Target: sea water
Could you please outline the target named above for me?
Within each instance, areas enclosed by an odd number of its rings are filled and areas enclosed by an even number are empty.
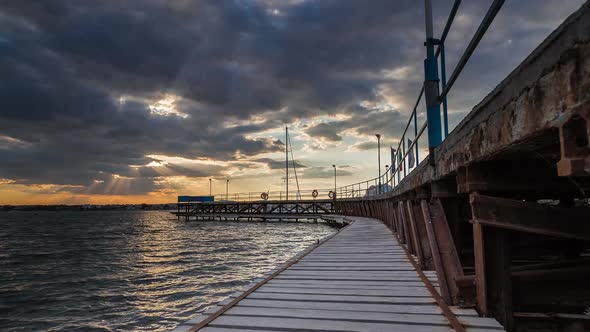
[[[278,222],[179,221],[167,211],[95,211],[27,212],[0,212],[0,331],[73,331],[168,330],[189,319],[199,311],[220,301],[258,275],[275,267],[317,240],[335,231],[323,223]]]

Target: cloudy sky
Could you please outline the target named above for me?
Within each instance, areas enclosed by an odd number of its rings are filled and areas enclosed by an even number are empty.
[[[389,157],[388,145],[396,144],[423,79],[422,62],[425,55],[423,1],[364,0],[174,0],[35,1],[3,0],[0,4],[0,204],[111,203],[173,202],[177,194],[208,194],[208,178],[213,178],[213,192],[225,192],[225,179],[230,178],[230,192],[278,190],[284,187],[284,126],[288,124],[302,189],[331,187],[331,164],[340,165],[339,181],[342,185],[376,176],[377,170],[376,132],[383,134],[383,165]],[[448,98],[453,126],[535,48],[554,29],[584,2],[580,0],[508,0]],[[448,68],[453,68],[492,0],[464,1],[447,42]],[[434,14],[436,36],[440,34],[453,0],[436,0]]]

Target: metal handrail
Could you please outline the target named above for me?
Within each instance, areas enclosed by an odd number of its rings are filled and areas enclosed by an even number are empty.
[[[448,18],[440,38],[441,46],[443,45],[449,32],[453,22],[456,14],[461,3],[461,0],[455,0],[452,7]],[[441,47],[439,47],[436,52],[436,57],[440,56],[441,51]]]
[[[455,0],[452,6],[440,39],[436,40],[437,48],[435,56],[436,60],[440,57],[442,91],[438,97],[439,103],[442,103],[443,107],[444,136],[443,141],[448,135],[447,95],[451,89],[491,24],[505,1],[503,0],[494,0],[483,19],[478,28],[454,69],[448,81],[446,79],[445,49],[444,44],[451,28],[461,3],[461,0]],[[413,167],[415,170],[419,162],[419,140],[423,134],[428,125],[428,118],[418,131],[417,116],[417,109],[426,88],[423,83],[418,98],[402,134],[399,142],[395,151],[395,156],[393,162],[397,165],[392,165],[386,169],[385,173],[381,174],[376,178],[348,185],[338,188],[338,190],[346,192],[348,188],[361,187],[364,183],[366,186],[366,195],[369,195],[369,189],[368,184],[373,181],[389,185],[390,182],[394,188],[396,182],[395,180],[396,174],[398,178],[397,185],[401,180],[401,166],[404,171],[404,177],[407,176],[406,167],[410,163],[406,162],[409,154],[414,153],[413,149],[415,148],[415,164]],[[406,148],[407,133],[409,128],[412,123],[414,119],[414,139],[410,145]],[[380,193],[382,188],[377,188]],[[385,182],[381,180],[385,177]]]
[[[506,0],[495,0],[490,7],[480,25],[471,40],[450,77],[445,88],[440,94],[439,98],[444,98],[448,93],[451,89],[464,67],[476,48],[502,6]]]

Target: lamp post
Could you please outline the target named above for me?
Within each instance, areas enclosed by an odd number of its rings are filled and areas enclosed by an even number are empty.
[[[228,197],[228,193],[229,181],[231,180],[227,179],[226,180],[226,200],[227,202],[229,195]]]
[[[209,182],[209,196],[213,195],[212,194],[212,180],[210,177]]]
[[[334,199],[336,198],[337,182],[336,182],[337,180],[336,165],[332,165],[332,166],[334,170]]]
[[[378,193],[381,194],[381,181],[380,172],[381,168],[380,159],[380,144],[381,134],[375,134],[376,138],[377,136],[378,144],[378,187],[379,185]]]
[[[386,171],[385,173],[386,177],[386,181],[385,185],[388,185],[389,181],[389,165],[385,165],[385,169]]]

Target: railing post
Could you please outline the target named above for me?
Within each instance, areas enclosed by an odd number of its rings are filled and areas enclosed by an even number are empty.
[[[434,160],[433,150],[442,143],[442,132],[439,95],[439,88],[438,65],[434,51],[434,46],[437,42],[433,37],[432,0],[425,0],[425,15],[426,39],[425,43],[427,54],[424,64],[425,80],[424,84],[425,98],[427,110],[427,116],[429,155],[430,163],[433,164]]]
[[[442,89],[445,90],[446,86],[446,66],[445,53],[444,44],[442,41],[439,46],[441,51],[440,56],[441,61],[440,64],[441,69]],[[443,108],[443,112],[444,134],[445,139],[448,135],[448,112],[447,99],[446,95],[442,98]]]
[[[415,165],[417,166],[419,163],[419,157],[418,152],[419,154],[418,143],[419,138],[418,135],[418,129],[417,118],[417,114],[414,114],[414,133],[415,151]]]
[[[404,179],[407,175],[406,165],[409,165],[408,161],[407,163],[406,144],[406,137],[404,136],[402,136],[402,144],[403,150],[402,154],[403,158],[402,163],[403,165],[404,177]]]

